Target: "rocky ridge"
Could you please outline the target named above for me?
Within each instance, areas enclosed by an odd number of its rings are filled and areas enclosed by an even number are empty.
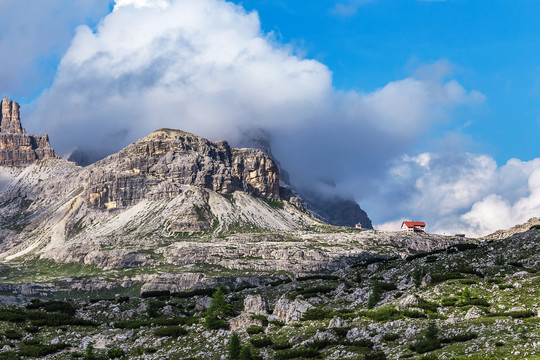
[[[23,166],[38,160],[58,158],[56,154],[52,148],[49,141],[48,135],[38,136],[28,134],[21,124],[20,115],[20,105],[8,98],[1,99],[0,128],[0,166]]]
[[[540,226],[540,217],[535,217],[530,219],[526,222],[522,224],[519,224],[509,229],[499,230],[491,234],[485,236],[481,239],[489,240],[498,239],[505,239],[517,234],[523,233],[536,226],[536,227]]]

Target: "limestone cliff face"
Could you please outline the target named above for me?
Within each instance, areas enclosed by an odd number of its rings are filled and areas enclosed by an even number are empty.
[[[51,146],[47,135],[39,136],[29,135],[24,129],[21,124],[20,117],[19,104],[5,97],[1,102],[0,125],[0,166],[21,166],[26,165],[37,160],[52,158],[58,158]]]
[[[171,198],[180,194],[182,185],[193,185],[229,195],[237,190],[268,199],[275,200],[279,199],[279,171],[274,162],[261,151],[252,149],[233,149],[224,141],[214,143],[206,139],[179,130],[161,129],[134,143],[117,153],[88,167],[88,184],[86,198],[90,206],[98,208],[124,208],[135,204],[144,199],[154,199]]]

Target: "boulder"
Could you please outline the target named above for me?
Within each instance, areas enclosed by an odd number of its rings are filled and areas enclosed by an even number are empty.
[[[338,328],[347,327],[347,323],[341,318],[337,316],[335,316],[330,320],[328,328]]]
[[[397,307],[398,310],[402,310],[410,307],[414,307],[419,305],[419,300],[415,295],[409,294],[400,299],[398,304]]]
[[[314,307],[306,301],[297,299],[293,301],[287,298],[284,294],[276,303],[273,313],[273,316],[279,320],[289,324],[300,320],[302,316],[305,312]]]
[[[242,313],[242,314],[236,317],[229,320],[229,326],[231,331],[234,331],[248,328],[252,326],[263,326],[263,324],[261,320],[252,318],[250,314]]]
[[[256,314],[267,315],[269,310],[268,302],[260,293],[255,295],[248,295],[244,300],[244,312]]]
[[[479,318],[482,316],[483,312],[482,310],[475,306],[474,306],[469,309],[465,316],[465,320]]]

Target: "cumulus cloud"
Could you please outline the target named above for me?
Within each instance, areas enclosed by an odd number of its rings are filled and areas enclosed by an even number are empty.
[[[22,1],[18,0],[1,0],[0,5],[0,52],[2,56],[2,65],[0,69],[0,94],[16,97],[28,97],[34,94],[44,86],[48,86],[53,77],[55,68],[47,69],[48,65],[55,63],[54,59],[59,59],[68,47],[73,35],[73,30],[82,23],[93,23],[108,13],[110,0],[49,0],[45,1],[35,0]]]
[[[524,162],[513,158],[500,168],[491,156],[467,153],[453,154],[424,153],[414,157],[404,156],[400,161],[396,161],[389,171],[386,179],[381,185],[379,194],[374,197],[374,201],[384,201],[378,208],[394,209],[386,217],[389,221],[380,225],[381,229],[398,229],[396,219],[425,220],[429,226],[429,231],[448,234],[465,232],[470,236],[480,236],[521,223],[540,213],[540,159]],[[390,204],[389,199],[395,200]]]
[[[338,91],[332,86],[332,72],[323,64],[314,60],[302,58],[288,45],[277,42],[273,35],[262,32],[258,14],[223,0],[117,0],[114,10],[102,19],[95,30],[85,26],[79,27],[60,64],[52,86],[41,95],[27,118],[33,127],[49,133],[54,147],[61,153],[80,147],[109,152],[115,151],[156,129],[164,127],[177,128],[216,140],[225,139],[236,145],[243,145],[246,134],[260,128],[272,136],[273,152],[290,173],[292,182],[300,188],[316,187],[332,194],[352,196],[359,200],[376,190],[392,159],[407,152],[426,136],[434,125],[448,122],[455,107],[475,105],[484,101],[484,96],[476,91],[467,90],[452,77],[451,65],[445,60],[418,69],[408,77],[394,81],[372,92]],[[436,159],[419,160],[418,166],[436,166]],[[413,160],[408,160],[409,168],[394,171],[412,171]],[[415,187],[404,179],[400,180],[404,186]]]

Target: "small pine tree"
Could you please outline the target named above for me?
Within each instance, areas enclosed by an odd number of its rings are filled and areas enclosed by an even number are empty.
[[[227,324],[226,320],[225,320],[227,316],[233,315],[234,311],[232,305],[226,302],[225,297],[225,292],[223,288],[219,288],[213,295],[209,308],[205,311],[205,323],[207,328],[211,330],[214,329],[227,328]]]
[[[96,360],[97,358],[94,352],[94,347],[92,342],[89,342],[86,347],[84,355],[84,359],[87,360]]]
[[[381,300],[382,294],[382,287],[379,281],[375,281],[373,285],[372,291],[368,299],[368,303],[367,306],[370,310],[371,309]]]
[[[237,333],[233,333],[230,339],[229,345],[228,347],[229,359],[232,360],[238,360],[240,359],[240,355],[242,348],[240,341],[240,339]]]
[[[436,320],[431,320],[428,324],[428,326],[425,331],[424,334],[424,336],[426,340],[438,340],[439,330],[435,321]]]
[[[462,292],[461,297],[464,301],[466,301],[467,302],[471,300],[471,296],[472,296],[471,292],[468,286],[467,287],[466,286]]]
[[[239,360],[253,360],[253,356],[251,352],[251,350],[248,346],[244,346],[241,351],[240,353]]]

